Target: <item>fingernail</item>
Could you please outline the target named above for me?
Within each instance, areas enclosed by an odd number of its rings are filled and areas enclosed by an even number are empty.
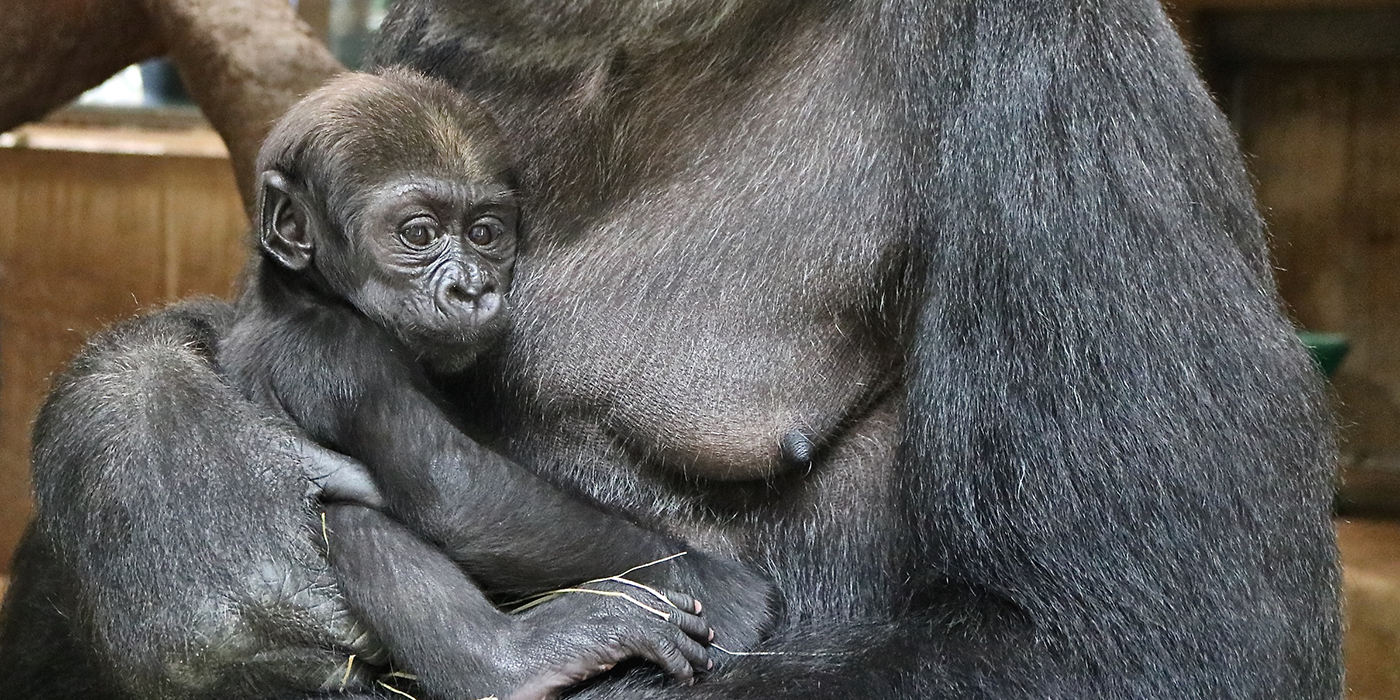
[[[702,606],[701,602],[697,599],[694,606],[695,614],[700,614],[702,611]]]
[[[715,631],[712,629],[710,630],[709,631],[709,641],[713,641],[715,639],[716,635]]]
[[[712,670],[714,666],[714,664],[713,660],[709,660],[707,663],[707,670]]]

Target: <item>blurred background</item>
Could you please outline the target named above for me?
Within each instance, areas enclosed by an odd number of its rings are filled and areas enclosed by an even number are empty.
[[[1269,228],[1282,292],[1299,329],[1340,335],[1348,352],[1332,377],[1343,433],[1337,504],[1348,600],[1348,680],[1352,699],[1400,699],[1400,0],[1181,0],[1168,8],[1213,93],[1241,139]],[[245,260],[245,218],[223,142],[191,103],[167,61],[155,59],[130,67],[47,118],[0,135],[0,580],[31,512],[27,459],[30,425],[51,381],[89,333],[139,310],[196,294],[228,295]],[[299,0],[297,12],[343,63],[358,66],[390,0]]]

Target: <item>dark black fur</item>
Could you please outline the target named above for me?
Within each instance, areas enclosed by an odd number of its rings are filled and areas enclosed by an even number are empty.
[[[228,386],[213,369],[214,349],[234,319],[231,306],[202,301],[125,323],[94,337],[57,384],[36,423],[33,457],[38,516],[16,561],[14,588],[7,594],[1,676],[15,698],[125,698],[199,697],[209,688],[225,688],[231,695],[280,697],[269,689],[310,691],[339,682],[348,655],[373,653],[366,634],[350,620],[326,566],[295,435]]]
[[[645,679],[593,685],[590,696],[729,698],[1337,698],[1341,691],[1335,548],[1328,512],[1333,430],[1317,378],[1279,311],[1259,221],[1233,141],[1156,3],[1145,0],[911,2],[586,2],[570,4],[402,1],[386,23],[378,58],[443,77],[486,105],[518,152],[531,202],[513,328],[472,374],[441,386],[481,438],[558,482],[703,546],[757,564],[776,579],[786,606],[767,655],[742,658],[693,687],[665,687]],[[812,462],[796,467],[781,448],[795,431],[812,443]],[[140,568],[111,557],[116,572]]]

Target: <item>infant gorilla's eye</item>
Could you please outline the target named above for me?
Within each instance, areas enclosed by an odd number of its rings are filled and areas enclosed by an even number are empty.
[[[484,246],[489,244],[495,240],[498,234],[498,230],[502,225],[497,219],[491,218],[486,218],[477,221],[471,225],[467,232],[467,237],[470,242],[478,246]]]
[[[424,220],[416,220],[401,228],[399,232],[400,238],[411,247],[422,248],[429,246],[440,236],[437,226],[432,222]]]

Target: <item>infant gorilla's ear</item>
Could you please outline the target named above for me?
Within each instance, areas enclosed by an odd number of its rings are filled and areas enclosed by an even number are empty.
[[[269,169],[259,175],[258,212],[258,239],[261,251],[286,268],[296,271],[305,270],[311,263],[315,247],[315,240],[310,228],[313,224],[322,225],[318,217],[314,218],[302,193],[293,191],[293,186],[281,172]]]

